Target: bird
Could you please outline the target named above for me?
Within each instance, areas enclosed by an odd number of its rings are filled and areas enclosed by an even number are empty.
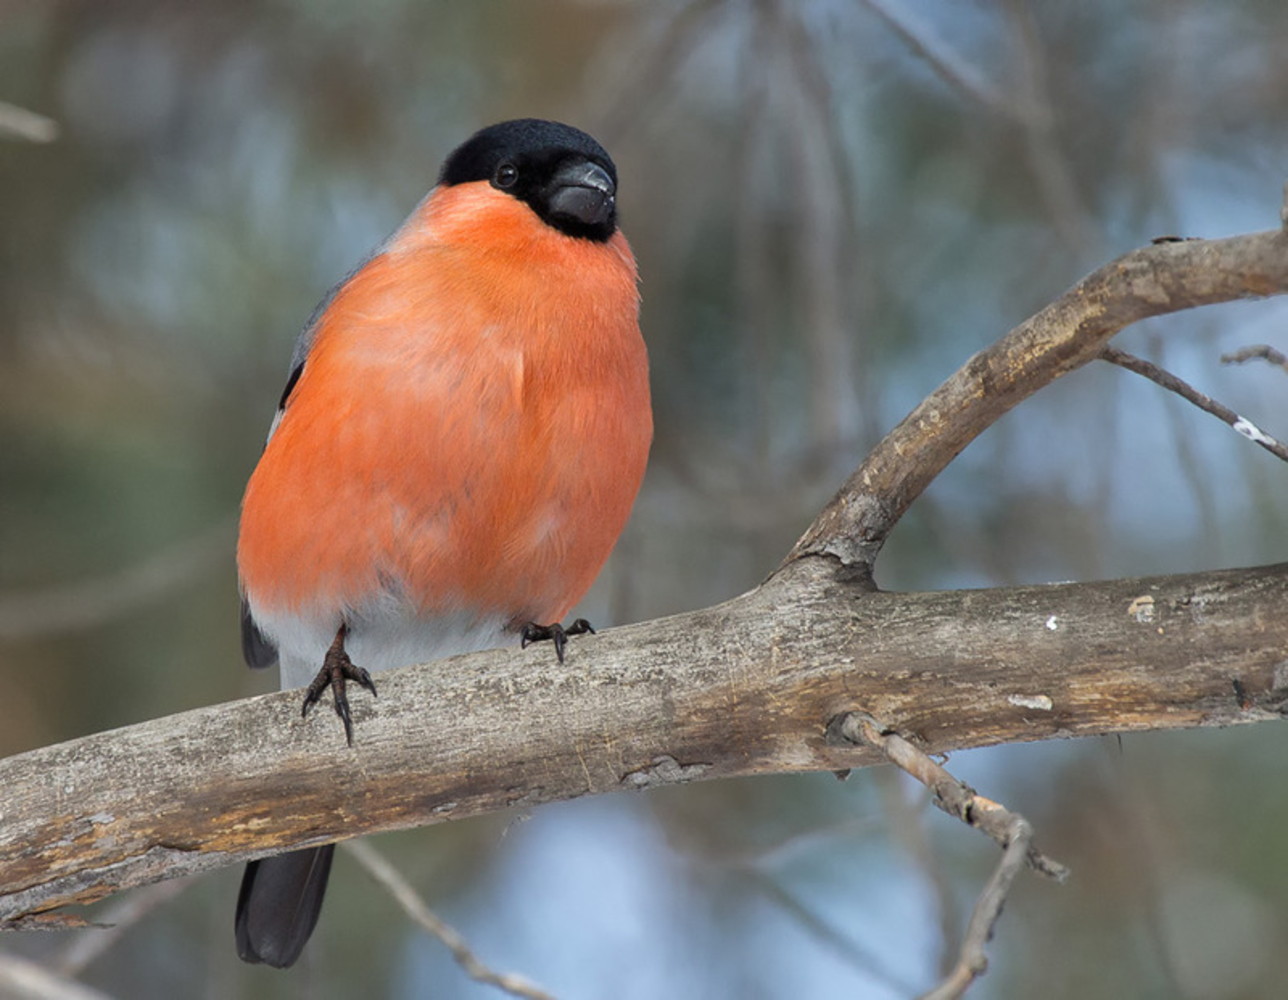
[[[561,662],[568,636],[594,630],[584,619],[561,623],[597,576],[627,521],[644,475],[653,432],[647,352],[641,333],[637,265],[617,222],[617,168],[593,137],[565,123],[528,118],[494,124],[475,133],[446,157],[434,186],[403,224],[325,296],[297,339],[284,392],[242,501],[237,550],[243,654],[252,668],[279,664],[282,688],[305,688],[304,716],[330,689],[350,747],[355,732],[347,695],[349,681],[376,694],[373,672],[487,648],[551,639]],[[242,960],[286,969],[300,957],[320,914],[335,845],[327,845],[251,861],[243,877],[235,917],[236,948]]]

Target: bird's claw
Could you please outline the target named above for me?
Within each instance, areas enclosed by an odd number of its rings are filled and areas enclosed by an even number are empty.
[[[307,688],[302,708],[302,717],[306,717],[311,707],[319,701],[324,690],[329,687],[333,694],[334,710],[343,723],[348,746],[353,744],[353,724],[346,691],[348,681],[353,681],[376,696],[376,688],[367,670],[353,664],[344,648],[345,630],[342,626],[324,659],[322,667]]]
[[[562,664],[564,660],[564,652],[568,637],[587,633],[594,634],[595,630],[588,620],[579,618],[567,626],[557,623],[542,625],[530,621],[520,629],[521,648],[525,648],[531,643],[542,641],[553,641],[558,662]]]

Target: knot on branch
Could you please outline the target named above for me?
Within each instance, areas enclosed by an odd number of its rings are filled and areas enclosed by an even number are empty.
[[[640,789],[684,783],[701,778],[711,765],[707,763],[682,764],[670,755],[659,755],[649,765],[626,773],[621,780],[622,784],[631,788]]]

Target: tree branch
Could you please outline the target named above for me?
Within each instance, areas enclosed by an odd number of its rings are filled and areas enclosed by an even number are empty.
[[[869,455],[792,549],[788,561],[811,555],[832,555],[845,564],[870,570],[888,534],[913,501],[966,446],[1006,412],[1044,386],[1098,357],[1107,341],[1126,326],[1142,319],[1204,305],[1288,293],[1288,234],[1283,229],[1216,240],[1193,240],[1155,244],[1130,252],[1089,275],[1057,300],[972,358],[919,405]]]
[[[841,769],[874,763],[874,751],[829,745],[826,722],[845,712],[864,711],[933,752],[998,743],[1123,731],[1231,724],[1279,717],[1288,698],[1288,566],[1136,580],[922,594],[880,594],[827,560],[804,560],[739,599],[712,608],[577,639],[562,667],[541,649],[490,651],[386,673],[378,700],[355,699],[357,745],[347,748],[340,725],[323,713],[299,719],[298,692],[290,691],[204,708],[0,760],[0,787],[7,789],[0,826],[0,921],[174,876],[214,869],[280,850],[592,793],[760,773]]]
[[[1269,345],[1253,345],[1221,356],[1220,361],[1224,364],[1241,364],[1254,359],[1263,360],[1270,364],[1278,366],[1288,372],[1288,356]]]
[[[298,692],[278,693],[131,726],[0,760],[0,927],[49,923],[55,906],[93,901],[120,889],[229,865],[277,851],[585,794],[739,775],[861,767],[880,759],[874,749],[830,744],[827,721],[846,713],[863,712],[931,752],[1006,742],[1138,730],[1241,723],[1281,717],[1288,702],[1288,565],[1139,580],[924,594],[882,594],[871,587],[870,567],[890,529],[924,487],[985,427],[1038,388],[1098,356],[1108,338],[1132,320],[1202,304],[1288,291],[1288,236],[1272,231],[1228,239],[1149,246],[1108,265],[969,362],[906,418],[868,457],[774,575],[756,590],[717,607],[577,639],[564,666],[540,649],[491,651],[390,672],[381,678],[381,699],[356,698],[357,746],[349,748],[336,721],[322,713],[300,719]]]

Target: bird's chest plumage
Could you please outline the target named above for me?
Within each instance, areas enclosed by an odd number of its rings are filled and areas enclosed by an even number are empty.
[[[585,247],[560,239],[536,253],[485,256],[395,245],[367,265],[338,293],[320,324],[302,375],[246,492],[239,555],[242,582],[257,621],[284,646],[317,645],[344,615],[360,638],[363,623],[393,635],[417,634],[423,624],[446,620],[475,647],[488,644],[475,635],[516,622],[558,620],[589,587],[625,523],[642,476],[651,434],[646,359],[638,328],[633,266],[616,246]],[[286,633],[306,622],[308,642],[292,641]]]

